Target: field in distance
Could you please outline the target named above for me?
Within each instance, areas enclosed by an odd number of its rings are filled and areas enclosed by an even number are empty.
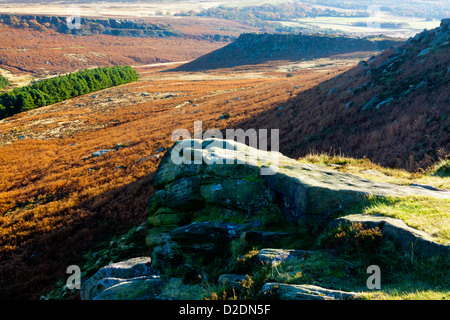
[[[23,14],[73,16],[78,14],[83,17],[147,19],[164,18],[172,24],[190,18],[184,15],[195,16],[201,20],[207,21],[211,18],[231,22],[238,21],[249,26],[257,27],[261,31],[273,32],[279,30],[296,33],[300,31],[315,32],[342,33],[366,35],[380,34],[397,37],[409,37],[425,29],[432,29],[439,26],[440,19],[444,18],[450,13],[450,6],[444,2],[426,3],[420,0],[407,1],[401,0],[394,2],[381,0],[376,3],[370,0],[341,2],[332,0],[318,2],[312,0],[296,1],[280,0],[224,1],[220,0],[200,1],[171,0],[156,2],[142,2],[138,1],[110,2],[97,1],[65,3],[50,1],[43,3],[32,3],[3,0],[0,14]],[[297,13],[298,6],[303,9]]]

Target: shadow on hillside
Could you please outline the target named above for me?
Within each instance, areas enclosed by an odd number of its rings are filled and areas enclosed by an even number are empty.
[[[77,265],[81,268],[85,260],[82,256],[100,244],[109,242],[112,237],[126,233],[132,228],[145,222],[147,217],[147,203],[154,191],[152,183],[154,171],[140,180],[89,199],[73,207],[57,212],[53,216],[67,222],[46,233],[34,234],[16,249],[2,257],[0,264],[0,300],[10,300],[39,299],[41,295],[46,294],[53,289],[56,282],[63,279],[67,279],[70,275],[65,272],[70,265]],[[131,251],[126,253],[132,255],[137,253]],[[145,235],[142,239],[145,245]],[[141,251],[140,256],[146,253]]]
[[[236,57],[230,60],[229,59],[213,58],[211,62],[207,60],[213,57],[220,49],[211,53],[177,67],[161,71],[159,72],[199,72],[214,71],[239,68],[241,67],[250,68],[269,63],[275,63],[281,61],[285,64],[294,63],[298,63],[306,61],[310,61],[323,58],[331,58],[343,54],[347,54],[358,53],[353,51],[334,53],[332,52],[312,55],[296,54],[289,54],[281,53],[278,55],[267,57],[262,57],[253,59],[251,58],[242,58]]]
[[[324,153],[355,158],[367,158],[375,163],[386,167],[404,169],[412,172],[425,170],[448,154],[447,118],[442,116],[446,111],[445,97],[449,96],[441,93],[443,89],[430,87],[426,93],[413,93],[403,98],[396,97],[386,101],[387,105],[379,108],[368,107],[372,101],[384,93],[385,84],[374,83],[362,65],[358,65],[348,71],[292,96],[289,100],[278,104],[252,117],[234,124],[230,129],[272,129],[279,130],[279,151],[292,158],[298,158],[311,153]]]
[[[339,117],[332,120],[333,124],[326,123],[325,118],[330,117],[330,110],[324,108],[330,104],[333,105],[334,112],[338,113],[345,108],[345,103],[336,98],[330,97],[324,88],[334,85],[338,81],[345,82],[347,78],[351,78],[357,70],[357,66],[343,73],[336,78],[332,78],[324,81],[313,87],[291,96],[288,100],[274,105],[269,109],[265,110],[254,116],[232,125],[222,131],[224,138],[226,129],[242,129],[245,131],[252,129],[258,130],[265,129],[269,129],[268,144],[268,150],[274,150],[271,146],[270,135],[270,130],[279,130],[279,151],[288,157],[297,158],[304,156],[311,152],[321,152],[335,154],[344,154],[351,157],[362,158],[365,156],[351,150],[344,150],[343,145],[337,144],[326,145],[322,146],[318,141],[322,139],[327,139],[326,134],[332,131],[333,127],[345,125],[343,121],[341,124]],[[294,88],[299,86],[292,85],[294,90]]]
[[[242,34],[236,41],[224,47],[211,52],[192,61],[167,71],[203,71],[254,65],[277,61],[298,62],[341,55],[362,53],[381,52],[386,49],[403,42],[405,40],[393,39],[387,39],[375,40],[367,38],[355,38],[339,36],[335,37],[331,36],[294,34]]]

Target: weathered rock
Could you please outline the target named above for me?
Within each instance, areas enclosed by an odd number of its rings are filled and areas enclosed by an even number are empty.
[[[441,254],[450,255],[450,245],[441,244],[433,240],[431,236],[425,232],[409,227],[401,220],[383,216],[362,215],[358,214],[341,217],[335,221],[335,226],[344,223],[361,223],[366,228],[379,228],[384,236],[395,244],[407,253],[417,255],[425,257],[431,257]]]
[[[165,204],[167,207],[184,211],[195,207],[200,206],[204,203],[204,200],[199,193],[200,189],[200,183],[201,179],[198,175],[193,177],[183,178],[175,181],[166,187],[165,192],[166,190]]]
[[[429,48],[423,49],[417,56],[417,57],[421,57],[426,55],[429,54],[432,48],[430,46]]]
[[[443,31],[448,31],[450,28],[450,18],[445,18],[447,19],[442,19],[441,22],[440,26]]]
[[[392,98],[390,98],[381,102],[376,105],[375,109],[379,109],[379,108],[389,104],[393,102],[395,100]]]
[[[277,249],[263,249],[257,254],[256,258],[259,263],[264,264],[272,265],[276,265],[280,263],[303,257],[310,255],[314,253],[314,251],[297,250]]]
[[[151,258],[147,257],[142,257],[140,258],[136,258],[121,262],[108,265],[102,268],[90,278],[82,284],[80,295],[82,300],[91,300],[93,299],[104,290],[126,280],[148,276],[155,276],[155,271],[151,266]]]
[[[149,214],[153,214],[159,209],[165,205],[165,201],[166,193],[164,190],[159,190],[149,199],[148,206],[148,210]]]
[[[409,186],[424,188],[429,190],[438,191],[445,191],[445,189],[441,189],[433,186],[420,184],[412,184]]]
[[[148,209],[149,213],[146,243],[154,250],[152,255],[160,269],[171,268],[183,278],[180,262],[194,266],[229,249],[233,239],[249,245],[255,244],[270,247],[276,247],[295,237],[294,233],[277,229],[281,222],[305,225],[324,226],[330,221],[332,216],[365,204],[369,195],[378,197],[393,196],[423,195],[439,198],[450,198],[449,191],[440,191],[411,186],[403,186],[367,180],[351,174],[334,171],[324,166],[301,163],[276,152],[258,150],[230,140],[209,139],[180,141],[167,151],[160,164],[154,178],[154,184],[158,190],[149,201]],[[284,254],[280,253],[275,260],[290,259],[295,253]]]
[[[91,157],[99,157],[108,153],[111,152],[115,151],[115,149],[107,149],[103,150],[100,150],[95,152],[91,154]]]
[[[381,102],[381,98],[377,95],[375,96],[369,100],[366,104],[362,109],[362,111],[365,111],[374,108]]]
[[[160,288],[162,287],[163,283],[159,276],[152,276],[148,277],[134,278],[132,279],[119,281],[118,283],[112,286],[106,288],[96,295],[93,300],[152,300],[156,298],[160,292]]]
[[[187,218],[185,213],[168,208],[159,208],[154,215],[150,216],[147,221],[148,227],[152,228],[157,227],[169,225],[179,225],[183,223]]]
[[[423,31],[415,35],[413,39],[416,41],[420,41],[426,36],[427,32],[427,31],[425,28]]]
[[[267,283],[262,287],[260,294],[261,298],[274,298],[282,300],[354,300],[359,298],[359,294],[355,292],[347,292],[336,290],[327,289],[312,285],[298,285],[278,283]]]
[[[395,56],[390,58],[381,64],[377,67],[376,66],[375,70],[381,70],[389,68],[392,64],[396,62],[399,58],[398,56]]]
[[[189,219],[188,215],[182,212],[168,208],[162,207],[157,210],[155,214],[148,217],[147,222],[148,230],[146,238],[146,244],[151,247],[160,246],[164,245],[170,242],[169,232],[174,229],[186,223],[188,223]],[[158,201],[162,200],[157,195],[154,200],[153,205],[157,205]]]
[[[163,227],[151,228],[148,232],[146,238],[146,243],[148,247],[162,246],[168,244],[170,241],[170,237],[168,232],[171,230],[170,226],[167,226]]]
[[[124,281],[123,279],[115,278],[104,278],[97,281],[94,287],[91,288],[90,293],[88,297],[86,296],[82,297],[82,299],[87,300],[95,298],[95,297],[103,291],[111,287]]]
[[[180,250],[180,246],[172,242],[159,246],[155,247],[152,254],[154,260],[156,264],[160,267],[161,265],[162,264],[176,260],[179,260]]]
[[[367,68],[368,67],[368,63],[365,61],[361,61],[358,63],[358,67],[362,67]]]
[[[239,209],[243,210],[251,214],[256,214],[263,208],[268,206],[272,201],[269,189],[259,182],[252,182],[241,180],[227,179],[229,180],[223,180],[219,183],[206,184],[201,186],[200,193],[203,199],[210,204],[220,204],[225,207]]]
[[[430,44],[430,46],[436,46],[443,45],[446,41],[450,40],[450,33],[443,30],[441,30],[435,37],[433,41]]]

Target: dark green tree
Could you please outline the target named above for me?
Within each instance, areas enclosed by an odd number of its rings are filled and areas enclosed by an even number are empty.
[[[42,80],[29,86],[22,87],[0,95],[0,119],[25,111],[66,100],[84,94],[118,85],[135,81],[138,79],[138,74],[134,69],[128,66],[116,66],[114,67],[108,67],[93,69],[88,69],[66,75]]]

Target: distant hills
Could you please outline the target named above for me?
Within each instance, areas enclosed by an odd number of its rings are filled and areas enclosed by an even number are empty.
[[[172,37],[214,41],[230,41],[234,39],[232,36],[224,35],[196,35],[186,34],[172,28],[169,24],[159,23],[151,23],[138,19],[95,18],[90,18],[80,17],[80,21],[71,20],[66,17],[58,16],[32,15],[16,15],[4,14],[0,16],[0,25],[3,24],[17,28],[29,28],[45,32],[49,29],[55,30],[56,32],[64,34],[83,35],[95,35],[100,34],[124,37],[137,37],[141,38],[145,37],[160,38]],[[79,27],[73,28],[71,24],[79,23]]]
[[[303,60],[330,56],[335,54],[339,54],[357,52],[368,52],[381,51],[402,42],[404,40],[383,37],[371,38],[362,38],[338,36],[314,34],[268,34],[244,33],[234,42],[222,48],[201,57],[176,69],[180,71],[195,71],[234,67],[242,65],[248,65],[257,64],[269,61],[284,60],[298,61]]]

